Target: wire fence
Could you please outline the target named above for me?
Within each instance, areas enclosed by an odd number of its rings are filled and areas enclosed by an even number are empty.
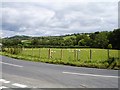
[[[3,51],[9,53],[11,55],[16,55],[24,57],[28,57],[32,59],[30,60],[36,60],[34,59],[38,60],[43,59],[58,60],[63,60],[67,62],[72,62],[79,61],[81,62],[84,61],[82,62],[87,61],[104,61],[109,59],[110,58],[119,58],[119,50],[115,50],[103,49],[89,49],[91,48],[85,49],[87,48],[83,49],[85,48],[77,49],[71,49],[55,48],[32,48],[16,47],[5,47]]]

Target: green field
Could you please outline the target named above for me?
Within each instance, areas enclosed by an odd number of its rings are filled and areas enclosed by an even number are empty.
[[[40,58],[44,58],[48,59],[49,58],[57,60],[58,60],[62,59],[60,60],[74,61],[76,60],[81,61],[90,60],[97,61],[106,60],[111,57],[116,57],[114,58],[118,57],[118,50],[109,50],[109,53],[107,49],[64,49],[51,48],[49,52],[49,50],[48,48],[31,48],[27,49],[29,48],[24,48],[23,50],[19,55],[34,57]],[[49,53],[50,53],[51,57],[49,57]],[[90,54],[90,50],[91,50],[91,56]]]
[[[15,55],[10,54],[6,53],[5,54],[12,57],[20,58],[32,61],[35,61],[40,62],[38,61],[45,62],[61,64],[65,64],[79,66],[98,67],[96,68],[105,68],[109,65],[108,60],[112,58],[113,58],[115,62],[116,58],[117,60],[115,67],[119,68],[120,64],[119,66],[119,54],[120,50],[115,50],[99,49],[93,49],[87,48],[89,49],[84,48],[78,49],[68,49],[52,48],[23,48],[21,52],[19,54]],[[9,52],[9,50],[7,47],[6,50],[7,51]]]

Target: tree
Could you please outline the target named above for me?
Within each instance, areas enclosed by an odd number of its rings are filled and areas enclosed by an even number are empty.
[[[22,44],[21,41],[22,40],[16,39],[2,39],[2,42],[3,46],[18,46],[16,45]]]
[[[33,39],[31,43],[33,45],[39,45],[38,39]]]
[[[93,47],[106,48],[107,48],[109,40],[108,41],[106,33],[102,32],[96,35],[94,40],[93,43]]]
[[[85,40],[84,39],[80,39],[82,40],[79,40],[78,45],[81,46],[85,46],[86,44]]]
[[[120,28],[116,29],[112,32],[110,33],[109,38],[109,42],[112,44],[113,48],[120,49]]]
[[[70,46],[73,45],[73,42],[71,38],[69,38],[64,41],[64,42],[66,46]]]
[[[73,44],[74,46],[78,44],[77,43],[76,38],[72,37],[70,38],[73,42]]]

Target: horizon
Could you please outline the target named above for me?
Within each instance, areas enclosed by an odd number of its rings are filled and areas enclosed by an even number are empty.
[[[55,37],[64,36],[71,35],[69,36],[76,34],[86,34],[84,33],[70,33],[72,34],[68,34],[53,36],[55,35],[47,36],[36,36],[24,35],[15,35],[7,37],[0,37],[1,39],[14,37],[17,36],[21,36],[34,37]],[[94,33],[97,32],[111,32],[119,28],[115,28],[114,30],[108,31],[101,31],[89,32],[85,32],[88,34]]]

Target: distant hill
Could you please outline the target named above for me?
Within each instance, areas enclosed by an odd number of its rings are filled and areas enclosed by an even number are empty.
[[[36,39],[49,38],[53,39],[56,38],[60,38],[60,37],[64,39],[65,40],[72,37],[75,38],[75,35],[73,34],[69,35],[65,35],[59,36],[43,36],[35,37],[22,35],[18,35],[7,38],[3,38],[6,39],[13,39],[26,40],[35,39],[38,38]]]
[[[27,36],[23,36],[25,35],[19,36],[21,35],[17,35],[12,37],[7,38],[8,39],[17,39],[24,40],[28,40],[32,38],[33,37]],[[5,38],[5,39],[6,39],[6,38]]]

